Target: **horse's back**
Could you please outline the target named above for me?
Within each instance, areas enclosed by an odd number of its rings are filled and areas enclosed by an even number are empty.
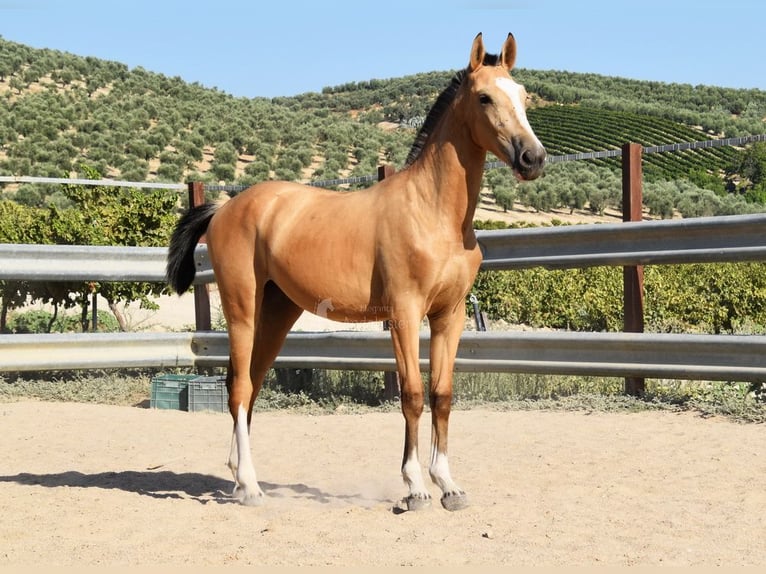
[[[250,227],[258,228],[276,220],[282,227],[314,220],[320,217],[327,217],[344,211],[366,209],[369,205],[361,206],[367,194],[360,192],[347,193],[328,190],[294,182],[278,181],[267,181],[253,185],[224,204],[216,217],[230,221],[240,220],[248,223]]]

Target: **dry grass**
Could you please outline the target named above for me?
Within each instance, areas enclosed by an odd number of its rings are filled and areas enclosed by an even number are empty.
[[[742,422],[766,422],[766,401],[756,397],[750,384],[667,380],[647,380],[647,393],[642,399],[622,394],[622,379],[616,378],[487,373],[464,373],[456,375],[454,409],[489,408],[495,410],[555,410],[601,412],[636,412],[650,410],[693,411],[703,416],[722,416]],[[257,411],[292,410],[309,413],[350,413],[399,410],[399,402],[384,402],[382,372],[314,371],[308,385],[305,378],[279,385],[274,376],[270,376],[256,404]],[[148,407],[152,378],[160,373],[156,371],[98,371],[94,372],[69,372],[0,376],[0,402],[9,402],[28,399]]]

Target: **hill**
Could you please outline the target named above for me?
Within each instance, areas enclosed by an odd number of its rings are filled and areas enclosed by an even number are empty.
[[[190,180],[247,184],[270,178],[305,181],[374,174],[381,162],[401,166],[420,122],[455,71],[427,72],[402,78],[351,83],[293,97],[241,99],[214,89],[114,62],[49,50],[34,49],[0,38],[0,174],[60,177],[83,173],[82,164],[94,168],[104,176],[128,180],[180,182]],[[513,73],[531,92],[530,121],[551,155],[616,148],[627,141],[653,145],[765,132],[766,92],[628,80],[593,75],[519,69]],[[647,159],[645,173],[649,182],[684,181],[722,196],[732,192],[740,196],[742,149],[718,148],[655,155]],[[66,203],[50,186],[5,186],[4,195],[28,204]],[[498,175],[487,186],[499,197],[514,185]],[[590,167],[615,170],[615,160],[594,160]],[[565,207],[573,206],[557,197],[551,203]],[[536,204],[514,191],[528,206]],[[553,207],[538,201],[536,208]]]

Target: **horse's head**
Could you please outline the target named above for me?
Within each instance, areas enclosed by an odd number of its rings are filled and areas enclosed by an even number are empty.
[[[514,37],[509,33],[499,57],[486,54],[480,33],[474,40],[463,93],[466,114],[474,142],[483,148],[493,153],[500,159],[512,167],[518,178],[525,180],[536,179],[542,172],[546,155],[546,151],[534,133],[526,117],[526,92],[523,86],[513,80],[510,74],[515,62],[516,46]]]

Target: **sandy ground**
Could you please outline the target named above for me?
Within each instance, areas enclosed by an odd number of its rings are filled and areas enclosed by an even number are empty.
[[[416,513],[400,511],[400,500],[405,491],[398,471],[404,423],[398,413],[316,415],[257,413],[254,425],[254,454],[266,502],[259,508],[240,507],[225,496],[233,484],[224,464],[231,436],[228,415],[65,403],[21,402],[0,404],[0,565],[425,565],[763,565],[766,561],[766,490],[766,427],[689,414],[454,411],[451,428],[451,463],[454,476],[471,497],[470,508],[451,514],[438,505]],[[429,423],[423,418],[420,441],[427,446]]]

